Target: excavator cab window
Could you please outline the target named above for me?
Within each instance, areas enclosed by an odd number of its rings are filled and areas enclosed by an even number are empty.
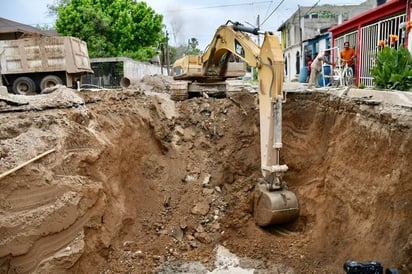
[[[235,41],[235,50],[236,54],[237,54],[242,57],[244,58],[245,56],[245,51],[242,45],[236,40]]]
[[[183,73],[183,68],[180,66],[176,67],[174,67],[173,70],[173,75],[179,75]]]

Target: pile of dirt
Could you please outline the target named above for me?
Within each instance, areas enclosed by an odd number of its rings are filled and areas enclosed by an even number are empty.
[[[387,267],[394,266],[407,273],[412,271],[412,167],[411,109],[384,103],[370,104],[361,99],[344,98],[322,93],[290,93],[284,106],[282,162],[290,166],[285,178],[291,190],[297,194],[301,208],[300,216],[294,223],[279,227],[260,228],[254,224],[251,199],[254,187],[260,175],[259,118],[256,94],[242,92],[223,99],[207,98],[194,98],[181,102],[170,101],[168,94],[169,77],[149,77],[128,89],[77,92],[69,89],[42,95],[58,103],[47,107],[39,106],[38,96],[24,97],[25,104],[11,104],[4,99],[0,105],[0,173],[4,173],[47,151],[51,153],[25,165],[0,180],[0,273],[215,273],[216,253],[224,247],[239,257],[238,266],[259,273],[342,273],[343,262],[349,258],[360,261],[377,260]]]

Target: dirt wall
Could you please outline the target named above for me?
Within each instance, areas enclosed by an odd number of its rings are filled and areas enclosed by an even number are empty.
[[[9,108],[3,105],[0,117],[0,171],[4,172],[50,148],[56,151],[0,180],[0,271],[7,273],[177,273],[188,267],[184,262],[198,262],[205,267],[191,272],[204,273],[213,269],[215,247],[220,244],[242,258],[240,265],[256,269],[257,273],[342,273],[342,263],[347,259],[380,261],[386,266],[396,266],[406,273],[412,270],[411,202],[411,110],[382,104],[370,105],[361,100],[345,99],[325,94],[291,94],[284,105],[282,162],[290,166],[285,179],[299,198],[301,210],[298,220],[290,225],[263,229],[255,226],[252,217],[251,194],[260,174],[258,107],[255,95],[246,93],[223,99],[195,98],[175,104],[158,86],[143,84],[135,89],[79,93],[84,102],[62,108],[28,110],[26,106]]]

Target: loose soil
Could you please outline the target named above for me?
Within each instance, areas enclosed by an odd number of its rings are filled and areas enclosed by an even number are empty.
[[[56,150],[0,179],[0,273],[207,273],[216,269],[215,256],[217,249],[222,246],[239,257],[239,266],[257,273],[343,273],[342,264],[349,258],[361,262],[375,260],[387,267],[397,267],[403,273],[412,273],[412,108],[380,101],[372,102],[367,98],[341,97],[326,93],[289,93],[283,109],[283,147],[280,160],[290,167],[284,178],[290,189],[297,194],[301,208],[299,218],[289,225],[263,228],[254,225],[251,199],[254,187],[261,175],[260,164],[258,103],[256,94],[246,92],[230,94],[230,98],[194,98],[180,102],[170,101],[168,93],[170,79],[166,77],[146,77],[132,88],[115,90],[74,91],[63,87],[49,94],[22,97],[9,95],[10,100],[0,100],[0,173],[4,173],[51,149]]]

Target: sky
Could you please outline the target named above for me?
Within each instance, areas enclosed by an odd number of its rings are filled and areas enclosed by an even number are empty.
[[[359,4],[360,0],[301,0],[297,1],[285,0],[198,0],[146,0],[147,5],[155,10],[155,12],[164,16],[163,22],[169,35],[169,41],[170,45],[174,46],[186,44],[191,37],[196,38],[199,42],[199,49],[204,50],[212,39],[216,30],[219,26],[224,24],[229,20],[251,26],[257,26],[257,22],[258,16],[262,31],[275,31],[301,6],[309,7],[316,4],[320,5],[325,4],[345,5],[350,4]],[[48,15],[47,4],[53,4],[54,0],[0,0],[0,17],[8,19],[32,26],[41,25],[46,25],[53,26],[55,19]]]

